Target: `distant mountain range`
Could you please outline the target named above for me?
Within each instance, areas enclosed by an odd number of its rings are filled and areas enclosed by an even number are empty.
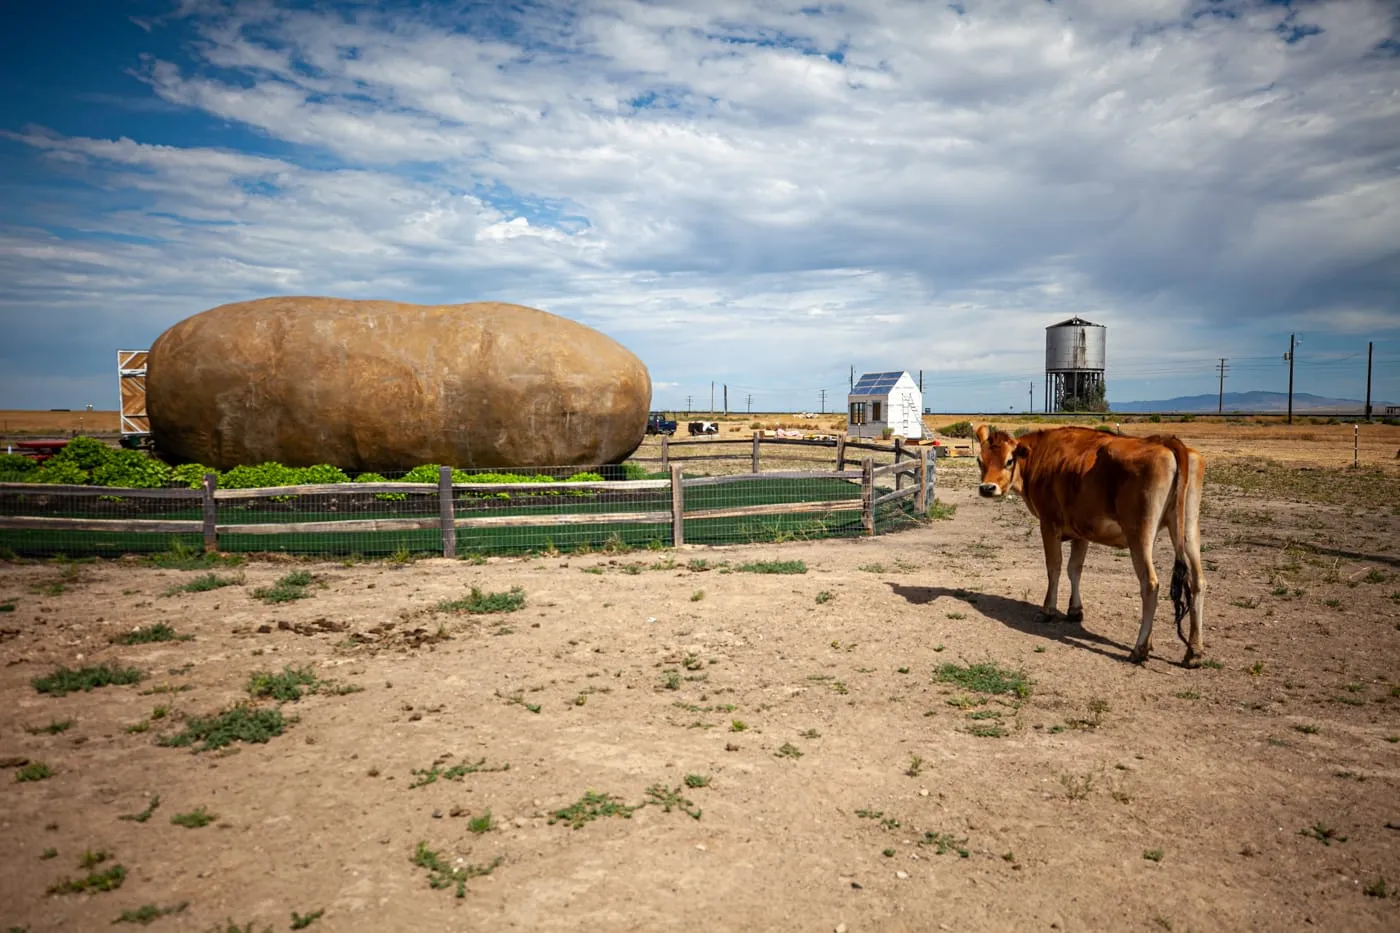
[[[1221,400],[1218,394],[1179,397],[1162,400],[1131,401],[1127,402],[1110,401],[1113,412],[1216,412]],[[1288,394],[1279,392],[1254,391],[1240,393],[1228,392],[1223,395],[1223,412],[1239,411],[1258,412],[1288,411]],[[1363,413],[1365,405],[1364,400],[1322,397],[1317,395],[1295,392],[1293,396],[1293,412]],[[1383,414],[1386,407],[1397,403],[1372,399],[1372,415]]]

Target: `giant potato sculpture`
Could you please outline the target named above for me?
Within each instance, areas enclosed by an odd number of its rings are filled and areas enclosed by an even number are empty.
[[[149,349],[146,406],[156,451],[172,462],[196,462],[219,468],[273,461],[295,466],[329,463],[350,471],[404,470],[427,462],[470,468],[590,465],[620,462],[636,449],[644,435],[651,391],[650,375],[639,359],[615,341],[579,323],[527,307],[492,302],[434,306],[315,297],[278,297],[220,306],[185,319],[162,333]]]

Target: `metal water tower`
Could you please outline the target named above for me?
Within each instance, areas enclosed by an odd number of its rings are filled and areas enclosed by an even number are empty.
[[[1061,410],[1065,399],[1070,396],[1083,398],[1091,388],[1103,384],[1106,361],[1106,328],[1077,317],[1046,327],[1046,370],[1045,409],[1047,413]]]

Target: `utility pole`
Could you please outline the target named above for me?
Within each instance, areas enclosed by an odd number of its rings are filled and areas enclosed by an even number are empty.
[[[715,384],[713,380],[711,383],[711,394],[709,411],[712,413],[715,411],[715,398],[714,394],[715,390]]]
[[[1034,413],[1033,400],[1033,389],[1034,385],[1033,381],[1029,384],[1028,393],[1028,406],[1027,413]]]
[[[724,413],[727,417],[728,413],[729,415],[728,402],[727,383],[723,387],[723,395]]]
[[[1223,414],[1223,385],[1226,369],[1227,358],[1220,358],[1218,366],[1219,372],[1219,383],[1218,414]]]
[[[747,411],[751,414],[752,412],[752,395],[751,393],[746,396]]]
[[[1366,397],[1364,414],[1367,421],[1371,421],[1372,409],[1371,399],[1373,342],[1368,342],[1368,357],[1367,370]]]
[[[1293,407],[1294,367],[1294,362],[1296,342],[1294,334],[1290,334],[1290,349],[1286,357],[1289,364],[1288,406],[1287,423],[1292,425]]]
[[[918,385],[921,396],[924,390],[923,377],[923,372],[920,368],[918,378]]]
[[[692,396],[687,394],[687,414],[690,414],[692,409]]]
[[[825,415],[825,402],[826,388],[820,389],[821,407],[821,413]]]

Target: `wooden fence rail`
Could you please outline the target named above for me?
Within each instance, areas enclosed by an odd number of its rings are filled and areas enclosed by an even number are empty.
[[[935,464],[928,448],[919,448],[916,458],[876,467],[872,458],[863,459],[859,475],[853,471],[785,471],[685,478],[680,462],[670,462],[668,479],[610,482],[453,484],[449,467],[442,467],[438,483],[355,483],[268,487],[251,489],[218,489],[216,473],[206,474],[200,489],[140,489],[12,483],[0,483],[0,495],[16,493],[41,499],[102,496],[118,499],[198,500],[201,508],[201,519],[119,519],[17,515],[0,515],[0,529],[124,533],[201,534],[207,551],[216,551],[221,535],[351,534],[356,533],[440,530],[443,556],[456,556],[458,529],[628,524],[669,524],[673,544],[684,544],[684,521],[859,510],[865,533],[876,534],[875,516],[878,505],[913,496],[918,514],[926,514],[935,487]],[[219,522],[219,503],[301,495],[369,495],[385,493],[438,497],[438,514],[415,517],[339,519],[296,522]],[[670,510],[482,516],[458,516],[453,505],[458,492],[484,494],[567,490],[670,490]],[[859,498],[700,508],[686,507],[686,490],[761,480],[855,480],[859,477]],[[894,478],[895,490],[877,496],[876,480]],[[915,479],[906,489],[904,482],[909,476]],[[753,454],[757,466],[757,441]]]

